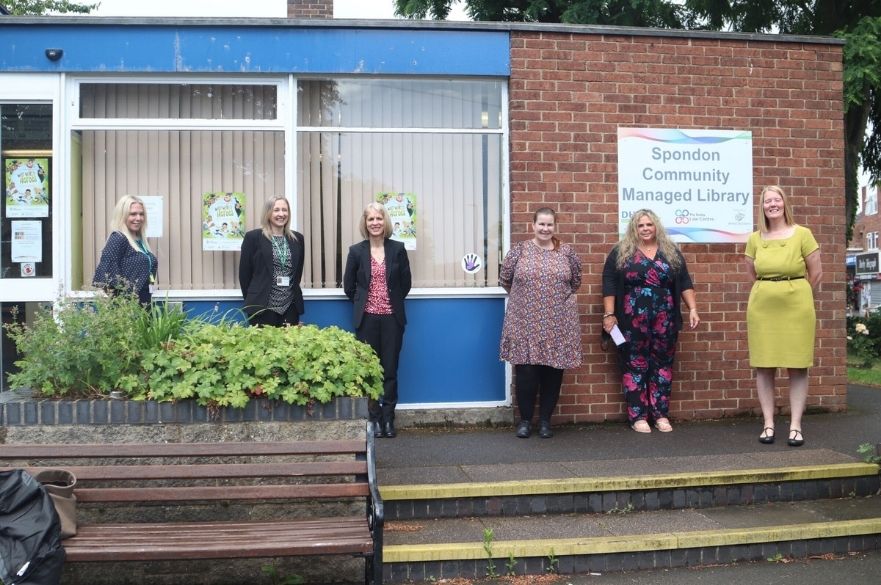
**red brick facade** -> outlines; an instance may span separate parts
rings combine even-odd
[[[792,196],[797,222],[810,228],[821,245],[824,275],[816,303],[818,320],[815,365],[810,371],[809,408],[840,412],[846,408],[845,325],[845,280],[842,67],[842,47],[836,44],[680,37],[593,35],[514,31],[512,37],[510,95],[512,240],[523,239],[528,233],[532,209],[543,203],[559,208],[558,230],[562,240],[573,242],[584,263],[584,283],[579,295],[585,348],[585,365],[566,374],[556,422],[624,420],[625,413],[614,356],[601,350],[601,270],[606,255],[617,239],[617,127],[622,126],[731,129],[753,131],[753,181],[756,192],[765,184],[781,184]],[[726,244],[689,244],[682,246],[693,275],[702,322],[698,330],[681,332],[670,412],[673,419],[712,418],[759,412],[753,375],[748,360],[745,313],[751,282],[742,263],[743,245]],[[788,411],[785,377],[779,384],[778,404]]]
[[[333,0],[287,0],[287,14],[288,18],[306,19],[311,18],[333,19]]]

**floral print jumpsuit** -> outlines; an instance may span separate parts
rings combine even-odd
[[[668,416],[672,379],[673,364],[678,331],[674,321],[673,270],[660,253],[653,260],[638,252],[622,266],[624,284],[623,297],[623,320],[619,320],[619,327],[628,343],[622,345],[623,386],[627,405],[628,420],[631,424],[639,420],[653,421]]]

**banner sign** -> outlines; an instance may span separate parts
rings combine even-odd
[[[722,243],[744,242],[753,230],[752,135],[750,131],[644,128],[618,128],[618,166],[619,234],[623,235],[634,211],[645,208],[656,212],[671,238],[678,242]]]

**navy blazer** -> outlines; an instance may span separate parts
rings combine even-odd
[[[367,299],[371,277],[371,257],[369,239],[350,246],[343,278],[343,286],[346,296],[353,301],[353,325],[356,329],[360,327]],[[404,300],[411,288],[411,274],[408,256],[403,243],[386,238],[384,244],[387,292],[394,315],[402,328],[406,323]]]
[[[262,229],[255,229],[246,233],[242,244],[239,271],[239,279],[244,302],[244,310],[249,316],[265,308],[268,302],[271,285],[274,284],[273,265],[273,249],[271,241],[264,236]],[[288,238],[288,244],[291,251],[292,265],[290,275],[290,285],[294,293],[293,303],[297,315],[304,314],[304,303],[300,282],[302,278],[305,254],[304,236],[295,230],[294,239]]]

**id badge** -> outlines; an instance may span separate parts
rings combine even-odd
[[[156,293],[158,289],[157,285],[155,284],[149,284],[149,292],[151,295]]]
[[[290,277],[286,276],[281,276],[283,277],[278,277],[276,280],[276,285],[282,287],[286,287],[290,286]]]

